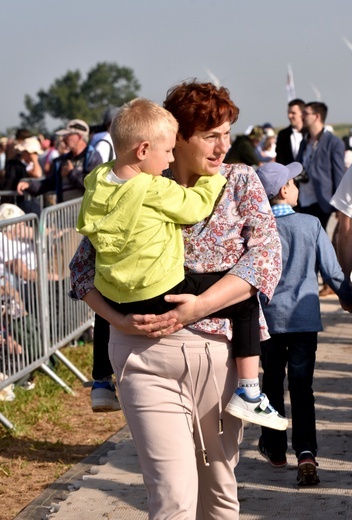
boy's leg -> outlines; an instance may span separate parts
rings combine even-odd
[[[262,351],[261,360],[263,371],[263,384],[262,389],[268,397],[271,403],[281,416],[285,416],[284,397],[284,383],[287,358],[286,334],[272,335],[270,339],[261,343],[261,347]],[[259,451],[272,465],[277,467],[286,465],[287,437],[286,431],[277,431],[270,428],[262,427],[262,434],[259,443]]]
[[[302,451],[311,451],[315,457],[317,450],[315,410],[313,387],[313,377],[315,365],[317,342],[317,333],[312,332],[310,333],[300,333],[292,334],[292,340],[288,350],[288,376],[292,413],[292,446],[298,457]]]
[[[108,352],[108,348],[110,332],[110,324],[104,319],[97,314],[95,314],[94,321],[93,353],[93,363],[92,376],[94,380],[101,380],[112,377],[113,371],[109,358]]]
[[[236,362],[239,380],[239,388],[243,388],[248,397],[253,399],[260,397],[259,370],[259,357],[261,353],[260,342],[259,317],[259,302],[257,296],[255,295],[244,301],[225,309],[225,312],[229,312],[233,325],[232,352]]]
[[[113,370],[109,358],[108,349],[110,330],[110,324],[104,319],[97,314],[95,314],[93,345],[93,363],[92,376],[94,380],[91,392],[92,411],[97,412],[108,412],[122,409],[116,396],[116,390],[112,378]]]
[[[317,451],[315,412],[313,386],[313,378],[317,345],[317,332],[311,332],[309,333],[297,333],[292,336],[292,340],[288,352],[288,375],[292,414],[292,446],[296,453],[298,464],[297,484],[302,486],[309,485],[317,485],[320,481],[317,471],[318,464],[315,459]]]
[[[233,353],[236,360],[239,376],[239,387],[229,402],[226,408],[227,412],[243,419],[260,425],[279,430],[286,430],[288,425],[287,419],[279,414],[272,405],[266,395],[260,392],[259,379],[259,356],[261,352],[260,343],[259,318],[259,304],[257,296],[254,296],[225,310],[231,312],[233,324]]]

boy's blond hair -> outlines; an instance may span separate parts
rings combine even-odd
[[[110,132],[116,155],[133,147],[144,141],[149,141],[153,146],[170,132],[178,133],[178,125],[177,121],[171,113],[159,105],[145,98],[137,98],[123,105],[123,106],[113,120],[111,125]]]

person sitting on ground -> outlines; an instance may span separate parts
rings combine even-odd
[[[292,418],[292,445],[298,460],[297,485],[314,485],[319,483],[316,458],[317,448],[313,379],[317,346],[317,333],[322,330],[317,274],[319,269],[324,280],[345,303],[352,305],[352,292],[349,281],[344,275],[337,259],[332,243],[317,217],[295,212],[292,208],[298,204],[298,189],[293,180],[302,170],[302,165],[296,161],[285,166],[273,161],[262,166],[256,171],[267,194],[275,216],[282,245],[282,254],[283,268],[282,275],[269,304],[263,307],[271,338],[262,343],[263,390],[280,414],[285,415],[284,402],[284,383],[286,364],[287,368]],[[286,467],[287,434],[263,427],[259,443],[259,451],[273,467]]]
[[[123,314],[149,314],[152,308],[153,314],[160,314],[174,308],[173,304],[167,303],[167,294],[189,293],[199,295],[227,272],[208,274],[184,274],[184,258],[181,225],[193,224],[209,215],[222,187],[227,182],[221,174],[201,176],[193,188],[186,188],[160,176],[173,160],[172,150],[175,146],[178,124],[172,115],[164,109],[151,101],[138,98],[123,106],[113,121],[111,132],[117,159],[97,168],[85,178],[85,191],[78,220],[77,231],[87,236],[96,250],[95,286],[113,307]],[[259,308],[257,295],[213,315],[231,318],[236,329],[234,351],[240,380],[244,379],[254,365],[258,367],[260,346],[259,331]],[[271,408],[267,399],[251,381],[247,388],[238,388],[227,405],[226,411],[238,417],[274,428],[287,429],[287,419],[282,417]],[[255,372],[255,384],[259,377]]]

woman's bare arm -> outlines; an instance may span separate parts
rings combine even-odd
[[[205,317],[231,305],[245,300],[257,293],[257,289],[241,278],[231,274],[227,274],[199,296],[188,294],[172,295],[168,295],[164,298],[169,302],[177,303],[177,308],[159,316],[160,319],[165,320],[172,318],[176,320],[174,326],[170,327],[166,331],[161,325],[162,321],[154,324],[155,331],[148,334],[153,337],[169,334],[176,331],[173,327],[182,325],[183,326],[196,322]]]
[[[352,219],[348,216],[341,212],[338,212],[338,224],[337,249],[337,254],[339,262],[345,275],[345,276],[349,277],[352,270]]]
[[[182,328],[181,324],[176,324],[177,320],[173,317],[167,317],[152,315],[141,315],[133,314],[125,315],[117,311],[107,303],[101,294],[97,289],[93,289],[86,294],[83,299],[92,310],[107,321],[114,327],[121,332],[127,334],[144,335],[148,335],[156,330],[165,330],[169,332],[169,328],[173,332]]]

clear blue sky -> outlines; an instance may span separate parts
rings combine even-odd
[[[62,76],[69,70],[80,70],[84,75],[99,62],[105,61],[132,68],[142,87],[139,94],[161,103],[169,87],[186,78],[195,77],[201,80],[209,80],[205,68],[211,70],[230,91],[241,112],[233,132],[241,132],[251,124],[262,124],[268,121],[277,126],[287,126],[286,108],[287,100],[285,86],[288,62],[292,65],[297,96],[309,101],[317,100],[317,92],[329,108],[328,123],[352,123],[352,52],[343,41],[342,36],[352,42],[352,0],[101,0],[92,2],[88,0],[1,0],[0,63],[2,83],[0,107],[0,130],[19,125],[19,112],[24,110],[24,94],[35,96],[39,89],[47,89],[54,80]]]

